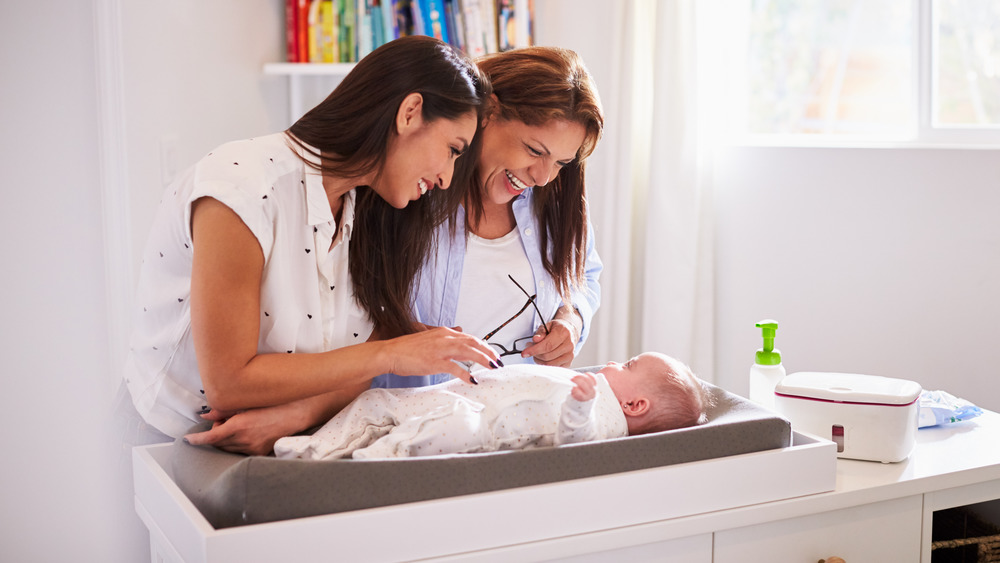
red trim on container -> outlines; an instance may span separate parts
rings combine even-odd
[[[903,407],[916,403],[919,397],[907,403],[903,404],[877,403],[871,402],[849,401],[841,401],[835,400],[801,396],[797,395],[793,395],[775,392],[775,395],[778,396],[795,399],[800,399],[820,402],[863,405],[878,406]]]

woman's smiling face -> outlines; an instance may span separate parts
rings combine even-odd
[[[562,168],[574,160],[585,138],[586,130],[582,124],[565,120],[555,119],[540,126],[532,126],[515,119],[507,120],[494,118],[489,120],[481,132],[482,138],[480,165],[480,179],[485,187],[485,201],[497,204],[506,204],[529,187],[546,185],[553,180]]]
[[[387,157],[377,184],[371,186],[384,200],[397,209],[405,208],[410,201],[417,200],[432,188],[449,189],[457,160],[467,148],[476,132],[477,114],[472,110],[454,119],[441,118],[426,122],[422,115],[422,98],[417,94],[412,94],[403,101],[397,117],[397,135],[390,138]]]

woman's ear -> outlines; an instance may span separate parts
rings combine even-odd
[[[627,417],[637,417],[641,416],[647,412],[651,406],[649,400],[645,398],[638,398],[626,401],[622,401],[621,405],[624,413]]]
[[[484,110],[481,125],[481,127],[485,128],[493,121],[499,118],[500,108],[498,97],[494,94],[491,94],[488,102]]]
[[[423,99],[420,93],[414,92],[407,95],[401,103],[398,109],[396,119],[396,130],[398,134],[403,135],[408,132],[418,129],[422,126],[422,105]]]

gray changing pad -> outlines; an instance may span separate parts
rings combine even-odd
[[[458,496],[638,470],[791,446],[791,427],[788,421],[722,389],[710,387],[717,404],[708,414],[708,423],[695,427],[591,443],[528,450],[454,456],[389,460],[291,460],[233,454],[209,447],[189,445],[178,439],[173,446],[172,466],[174,481],[216,529]]]

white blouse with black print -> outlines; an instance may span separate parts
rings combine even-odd
[[[264,259],[260,298],[261,312],[258,353],[318,353],[366,341],[372,330],[371,322],[355,300],[348,269],[348,250],[354,216],[354,190],[344,196],[340,225],[335,222],[319,172],[304,164],[284,133],[228,143],[208,154],[167,189],[159,207],[143,257],[143,262],[136,297],[136,318],[124,377],[137,409],[150,425],[171,436],[181,436],[200,420],[198,413],[207,407],[194,350],[189,302],[192,260],[191,214],[193,201],[209,196],[229,206],[252,232],[261,246]]]

